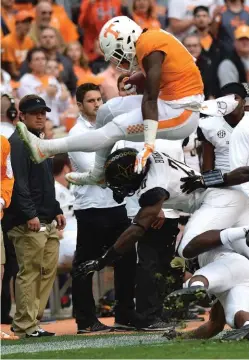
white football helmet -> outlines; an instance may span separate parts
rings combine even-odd
[[[125,16],[119,16],[113,18],[106,23],[101,30],[99,37],[100,48],[104,54],[106,61],[110,61],[115,64],[118,69],[125,72],[131,72],[138,69],[138,65],[136,55],[135,44],[138,38],[142,32],[142,28],[129,18]]]

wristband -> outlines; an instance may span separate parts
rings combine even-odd
[[[150,120],[151,119],[147,119],[143,121],[144,125],[144,143],[148,145],[154,149],[154,146],[157,134],[158,125],[158,121]]]
[[[224,185],[224,179],[221,170],[217,169],[215,170],[211,170],[203,173],[202,175],[204,186],[208,188],[209,187],[214,187]]]

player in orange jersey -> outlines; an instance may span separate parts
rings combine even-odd
[[[133,141],[142,141],[144,136],[145,145],[143,150],[138,154],[135,169],[139,174],[143,169],[147,159],[153,151],[156,137],[170,140],[186,138],[197,128],[200,112],[221,116],[234,110],[238,103],[233,95],[220,99],[203,102],[203,85],[200,73],[194,59],[183,45],[172,35],[162,30],[143,30],[133,21],[127,17],[121,16],[109,20],[103,27],[99,36],[100,47],[104,54],[106,61],[111,61],[122,71],[133,72],[141,69],[146,78],[144,94],[129,97],[115,98],[110,100],[99,109],[97,116],[96,131],[78,136],[52,140],[41,140],[29,133],[24,124],[19,123],[18,128],[21,136],[30,149],[34,160],[39,163],[48,157],[58,153],[78,151],[90,152],[97,151],[94,168],[89,173],[79,174],[72,174],[68,177],[69,181],[79,184],[98,184],[103,178],[103,169],[105,161],[115,142],[122,139]]]

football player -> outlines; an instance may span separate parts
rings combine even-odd
[[[137,77],[137,82],[141,83],[145,79],[144,94],[130,97],[123,97],[111,99],[99,109],[97,117],[97,130],[88,134],[44,141],[28,132],[23,122],[18,124],[18,129],[22,138],[30,149],[33,159],[38,163],[55,154],[77,151],[89,152],[98,151],[93,171],[82,175],[81,184],[96,184],[103,179],[103,169],[106,158],[114,144],[119,140],[140,141],[145,141],[144,149],[137,154],[135,169],[136,173],[141,173],[148,157],[153,151],[156,137],[172,140],[186,138],[197,128],[200,112],[212,115],[223,115],[232,111],[237,105],[234,95],[214,100],[209,100],[203,103],[203,85],[200,73],[191,54],[187,50],[173,35],[163,30],[144,30],[128,17],[123,16],[110,19],[103,27],[99,36],[100,47],[107,61],[112,61],[121,71],[134,72],[141,68],[143,75]],[[132,77],[127,81],[127,85],[132,81]]]
[[[187,339],[210,338],[221,332],[226,324],[237,330],[228,333],[222,338],[228,340],[239,340],[247,338],[249,341],[249,260],[243,256],[223,247],[218,248],[210,251],[200,256],[205,256],[205,266],[195,272],[193,276],[189,281],[189,288],[178,290],[168,296],[175,301],[177,299],[182,301],[186,304],[199,298],[201,290],[206,290],[207,294],[215,295],[218,301],[215,302],[211,310],[209,321],[195,330],[184,334],[171,332],[164,335],[169,339],[177,337]]]
[[[221,88],[222,95],[235,94],[239,103],[235,110],[229,114],[223,117],[208,117],[200,119],[198,130],[197,129],[199,140],[202,140],[203,158],[203,163],[202,170],[205,171],[216,169],[220,169],[224,173],[230,171],[229,156],[229,145],[231,136],[234,130],[245,114],[244,110],[245,100],[247,93],[244,86],[238,83],[230,83]]]
[[[109,156],[105,165],[106,184],[112,189],[115,201],[120,202],[127,196],[131,196],[137,191],[141,208],[130,227],[120,236],[112,248],[110,248],[104,256],[91,262],[81,264],[75,276],[102,269],[128,250],[130,246],[140,239],[155,220],[162,206],[182,211],[193,214],[186,226],[178,250],[180,256],[188,259],[193,258],[210,250],[224,245],[227,249],[236,249],[238,243],[241,254],[249,258],[249,210],[246,196],[241,192],[235,190],[210,188],[197,190],[192,193],[183,193],[181,187],[181,178],[185,175],[196,177],[202,177],[184,164],[171,158],[166,154],[158,152],[152,154],[146,164],[145,171],[137,175],[133,170],[137,154],[137,150],[130,148],[125,148],[116,151]],[[200,266],[202,266],[201,259],[199,258]]]

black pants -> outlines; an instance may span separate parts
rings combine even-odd
[[[149,320],[160,317],[162,312],[164,299],[167,292],[167,287],[165,277],[168,273],[170,269],[170,263],[174,256],[175,250],[176,237],[179,232],[178,225],[178,219],[166,219],[164,224],[160,230],[151,229],[147,232],[142,240],[138,242],[138,246],[137,250],[138,254],[138,258],[136,288],[136,308],[137,312],[145,316]]]
[[[75,257],[72,267],[76,267],[79,263],[97,258],[103,254],[105,250],[115,243],[120,234],[128,227],[130,222],[127,216],[125,206],[118,206],[118,207],[103,209],[97,209],[93,208],[85,210],[79,210],[75,211],[77,222],[77,243]],[[120,261],[114,266],[114,282],[116,306],[115,309],[115,316],[120,316],[123,311],[134,308],[134,295],[136,268],[136,255],[135,246],[132,250],[124,255]],[[84,280],[77,278],[72,281],[72,295],[75,317],[79,328],[88,326],[96,319],[95,308],[95,303],[92,291],[92,273]]]
[[[4,274],[2,282],[1,303],[1,323],[5,323],[8,319],[11,308],[10,282],[10,281],[13,276],[14,283],[15,281],[16,275],[18,271],[18,266],[14,247],[13,242],[9,240],[7,235],[5,231],[3,231],[3,235],[6,257],[6,262],[4,266]]]

